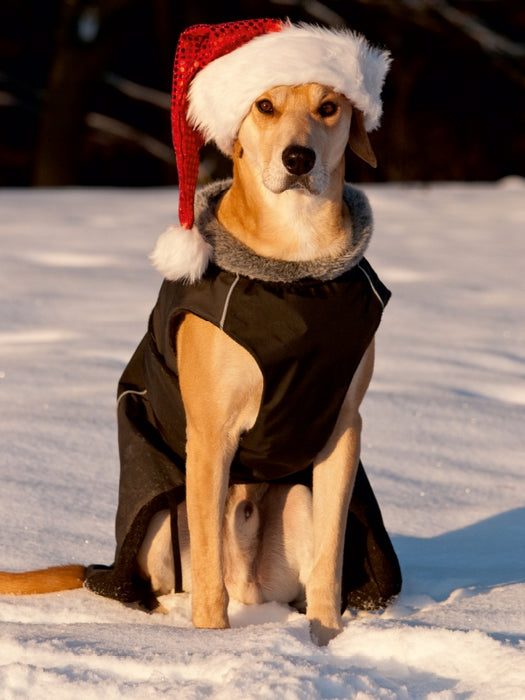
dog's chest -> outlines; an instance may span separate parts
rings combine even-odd
[[[153,332],[159,351],[151,360],[151,376],[165,382],[161,367],[154,368],[160,355],[172,369],[177,366],[170,334],[177,316],[183,311],[189,311],[213,323],[250,352],[258,364],[264,379],[263,399],[254,427],[243,436],[231,470],[232,480],[242,482],[288,478],[307,469],[330,435],[352,377],[378,326],[383,307],[367,276],[359,266],[333,281],[304,280],[291,284],[263,282],[227,272],[212,265],[203,280],[191,286],[168,282],[164,284],[152,317]],[[172,392],[179,391],[174,380]],[[388,292],[384,288],[385,304]]]

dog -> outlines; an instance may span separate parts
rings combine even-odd
[[[193,625],[199,628],[227,629],[229,597],[251,605],[274,599],[306,611],[313,641],[324,646],[342,630],[342,609],[353,600],[361,607],[381,607],[400,591],[401,579],[398,563],[382,522],[379,509],[360,465],[361,405],[373,373],[375,328],[389,294],[366,263],[352,263],[350,278],[358,284],[366,313],[374,305],[374,325],[360,338],[354,367],[344,371],[345,381],[331,380],[328,401],[336,390],[335,408],[323,404],[307,410],[313,429],[294,441],[308,446],[302,465],[285,468],[286,436],[275,453],[272,441],[263,455],[252,449],[249,436],[257,435],[264,417],[266,431],[280,430],[282,414],[276,409],[257,344],[251,348],[228,327],[227,315],[240,288],[252,291],[250,273],[243,277],[244,258],[269,267],[311,273],[320,260],[323,271],[356,247],[356,215],[351,213],[344,181],[346,147],[374,168],[377,161],[368,137],[365,114],[344,94],[321,82],[273,86],[258,95],[241,122],[232,147],[233,179],[212,192],[214,226],[226,232],[226,249],[233,247],[234,256],[214,251],[227,261],[225,269],[209,273],[225,295],[219,318],[211,322],[207,308],[197,313],[183,299],[174,315],[165,317],[166,297],[174,293],[191,295],[195,286],[163,284],[147,335],[122,376],[119,392],[119,424],[122,466],[117,531],[117,550],[114,568],[65,567],[42,572],[0,575],[0,592],[29,593],[85,585],[96,592],[128,602],[191,589]],[[294,406],[286,411],[290,431],[308,396],[307,355],[300,370],[279,369]],[[288,328],[276,312],[256,329],[264,334],[266,322],[277,348],[288,343]],[[337,353],[339,342],[324,337],[321,309],[313,339]],[[375,593],[349,598],[351,588],[370,591],[359,577],[365,569]],[[315,282],[306,295],[329,294]],[[145,483],[145,469],[156,470],[151,486]],[[314,365],[311,372],[323,383],[323,370]],[[326,371],[337,374],[340,363],[335,359]],[[283,364],[295,364],[294,348]],[[242,449],[248,457],[242,465],[237,457]],[[178,401],[170,395],[171,387],[177,387]]]
[[[313,84],[295,87],[278,87],[258,97],[241,126],[233,157],[233,184],[220,203],[217,217],[229,232],[261,256],[285,260],[304,260],[340,254],[352,232],[343,207],[344,155],[347,142],[373,163],[372,150],[358,115],[352,121],[353,109],[348,101],[323,85]],[[227,596],[222,573],[220,531],[230,463],[243,433],[253,427],[261,401],[262,377],[255,360],[216,327],[194,315],[184,317],[177,335],[180,385],[188,422],[187,433],[186,497],[192,542],[192,581],[193,621],[196,627],[227,628]],[[372,343],[366,352],[348,390],[331,438],[315,460],[312,510],[313,526],[313,565],[306,585],[307,615],[312,625],[312,636],[324,645],[342,629],[340,603],[344,531],[347,513],[359,459],[361,426],[359,407],[372,377],[374,350]],[[220,390],[214,391],[214,376],[223,375]]]
[[[374,355],[373,341],[368,347],[348,390],[332,435],[315,461],[313,494],[306,486],[238,485],[231,487],[225,509],[230,462],[242,435],[254,424],[261,401],[262,376],[254,359],[218,328],[190,313],[181,322],[176,338],[181,390],[187,419],[186,507],[180,509],[179,522],[184,589],[192,591],[194,624],[198,627],[227,628],[227,595],[248,604],[273,600],[299,603],[305,600],[314,638],[324,645],[341,630],[340,599],[344,534],[348,508],[359,460],[361,424],[359,408],[372,376]],[[278,87],[259,96],[242,124],[233,157],[233,184],[220,203],[217,218],[233,235],[262,256],[285,260],[306,260],[340,253],[352,232],[342,201],[345,145],[374,166],[376,161],[363,124],[362,115],[342,96],[323,85],[309,84],[295,87]],[[168,510],[154,516],[137,556],[137,569],[143,578],[151,581],[153,591],[160,595],[174,590],[173,552]],[[73,570],[73,585],[83,582],[83,570]],[[191,534],[191,575],[189,563],[189,530]],[[0,579],[0,588],[5,592],[7,582]],[[220,388],[213,379],[222,376]]]

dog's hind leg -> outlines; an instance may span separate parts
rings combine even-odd
[[[260,484],[236,484],[230,487],[227,500],[223,525],[223,570],[225,583],[229,597],[248,605],[253,604],[259,604],[263,602],[263,595],[257,575],[257,565],[262,543],[261,539],[263,534],[260,509],[261,501],[269,487],[266,483]]]
[[[151,520],[140,548],[137,555],[137,564],[141,577],[150,581],[152,592],[156,595],[168,594],[174,590],[175,584],[174,561],[171,531],[170,510],[157,511]]]

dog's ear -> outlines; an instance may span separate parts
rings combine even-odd
[[[233,148],[232,157],[233,158],[241,159],[243,157],[244,153],[243,148],[238,139],[235,140]]]
[[[377,167],[377,159],[371,146],[365,126],[363,113],[354,107],[351,121],[349,139],[349,146],[354,153],[374,168]]]

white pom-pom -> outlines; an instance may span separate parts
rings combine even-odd
[[[168,281],[183,281],[189,283],[197,282],[204,273],[213,254],[213,249],[196,228],[188,229],[181,226],[170,226],[158,239],[155,247],[150,256],[153,265]]]

